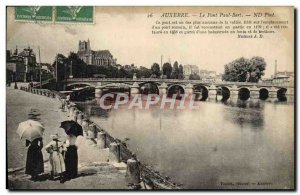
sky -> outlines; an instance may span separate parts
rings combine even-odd
[[[14,21],[14,8],[8,6],[7,13],[7,49],[11,50],[15,49],[16,45],[21,49],[30,45],[37,53],[37,48],[40,47],[41,61],[51,63],[53,62],[56,54],[59,53],[66,55],[71,51],[77,52],[79,40],[85,40],[90,39],[92,50],[103,50],[108,49],[120,65],[133,64],[150,68],[154,62],[160,63],[162,55],[163,57],[163,63],[169,61],[173,64],[175,60],[184,65],[188,64],[193,65],[197,65],[200,69],[213,70],[219,73],[224,73],[224,65],[240,57],[250,58],[254,56],[260,56],[264,58],[267,64],[265,73],[265,77],[269,77],[274,73],[274,69],[275,60],[277,60],[277,69],[282,72],[283,70],[294,71],[294,62],[293,11],[289,8],[282,8],[278,7],[270,10],[276,13],[277,19],[289,20],[288,30],[276,33],[263,39],[239,39],[235,36],[225,35],[152,35],[152,26],[158,20],[164,20],[160,17],[163,12],[184,12],[195,13],[204,12],[236,11],[237,8],[189,7],[180,8],[178,7],[171,7],[157,8],[149,7],[145,8],[141,7],[96,7],[95,12],[95,24],[78,24],[30,23]],[[240,8],[239,12],[259,11],[255,8]],[[154,17],[147,18],[148,13],[154,13]]]

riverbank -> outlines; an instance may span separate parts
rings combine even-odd
[[[82,167],[88,167],[98,174],[96,167],[103,166],[107,166],[114,167],[114,169],[109,169],[112,173],[116,170],[124,175],[121,177],[110,174],[107,175],[113,176],[113,181],[115,177],[122,180],[117,183],[121,186],[107,183],[101,184],[93,185],[94,182],[88,182],[88,185],[78,186],[69,189],[137,189],[159,189],[163,190],[170,189],[181,189],[178,185],[169,181],[169,179],[162,176],[156,171],[153,170],[132,158],[133,154],[126,146],[119,142],[119,140],[111,136],[108,132],[92,121],[89,121],[89,131],[94,131],[92,140],[90,136],[84,137],[80,136],[77,140],[79,147],[78,151],[79,159],[79,174]],[[74,119],[74,114],[78,116],[83,114],[76,106],[72,108],[68,107],[68,112],[62,112],[60,108],[61,107],[60,96],[58,92],[41,89],[28,90],[26,85],[22,87],[20,92],[11,88],[7,88],[8,98],[12,101],[6,105],[12,105],[19,101],[9,97],[17,97],[20,95],[24,95],[25,99],[35,100],[34,103],[34,108],[30,107],[29,110],[33,109],[41,113],[37,102],[42,101],[41,108],[46,113],[53,111],[44,108],[46,104],[49,109],[49,103],[54,101],[55,106],[54,107],[56,112],[64,113],[62,118],[59,117],[55,119],[53,124],[59,120],[58,125],[61,123],[60,119],[67,116],[67,119]],[[7,188],[12,189],[53,189],[51,185],[30,185],[27,176],[24,175],[24,164],[23,167],[8,168],[8,184]],[[98,137],[99,132],[101,135],[105,134],[104,139],[98,143],[94,138]],[[57,131],[57,127],[55,126],[50,129],[56,129],[52,132],[60,134],[62,138],[65,131]],[[66,185],[64,186],[55,187],[55,189],[68,189],[70,188]],[[49,174],[42,175],[42,181],[47,180]],[[24,148],[20,143],[16,142],[18,146],[13,148],[18,151],[16,148]],[[117,151],[110,148],[119,144]],[[52,101],[49,102],[45,101],[37,97],[45,98]],[[12,137],[17,140],[16,134],[12,134]],[[81,173],[79,178],[86,175],[86,173]],[[136,163],[138,163],[137,167],[133,169],[132,168]],[[103,141],[104,146],[97,145]],[[80,120],[76,117],[76,121],[81,124]],[[131,168],[127,168],[129,160]],[[8,147],[8,150],[12,150],[13,147]],[[24,100],[18,103],[22,105]],[[12,108],[13,112],[19,109],[15,109]],[[119,160],[115,161],[114,156]],[[34,98],[30,99],[32,94]],[[27,157],[23,155],[24,160]],[[15,120],[11,120],[16,124]],[[45,164],[46,169],[49,168]],[[104,169],[100,168],[100,172]],[[125,185],[124,184],[124,179],[126,180]],[[47,155],[44,151],[44,156]],[[45,140],[49,139],[47,136]],[[139,171],[133,171],[139,169]],[[26,95],[23,94],[25,91]]]
[[[12,86],[6,88],[7,122],[7,165],[8,173],[7,188],[11,190],[38,189],[129,189],[125,180],[126,167],[119,167],[107,162],[108,156],[108,150],[96,150],[95,145],[85,138],[79,138],[79,147],[78,151],[79,159],[79,177],[60,185],[59,181],[52,181],[48,180],[48,175],[49,171],[48,162],[45,162],[45,174],[43,174],[39,182],[30,181],[28,176],[24,174],[24,170],[27,150],[26,149],[24,140],[20,140],[16,132],[19,123],[28,119],[28,114],[32,108],[36,110],[40,113],[40,118],[45,127],[44,144],[47,144],[50,140],[50,135],[56,132],[61,122],[65,120],[70,120],[66,112],[61,112],[60,108],[60,103],[57,99],[30,93],[19,90],[15,90]],[[48,155],[43,149],[44,160],[47,160]]]

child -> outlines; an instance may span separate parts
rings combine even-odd
[[[64,183],[64,179],[63,175],[66,170],[65,168],[65,164],[64,159],[62,153],[64,150],[64,148],[62,142],[58,139],[61,138],[57,135],[59,134],[55,134],[50,136],[52,139],[52,141],[45,147],[46,151],[50,154],[49,161],[50,161],[51,173],[51,179],[54,179],[54,175],[57,174],[59,174],[60,178],[60,183]]]

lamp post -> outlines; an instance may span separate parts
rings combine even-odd
[[[161,73],[160,78],[163,78],[163,55],[161,55],[161,71],[160,69]]]
[[[58,72],[58,66],[57,68],[58,64],[58,61],[57,63],[58,59],[58,53],[56,56],[56,84],[58,81],[58,74],[57,70]]]
[[[42,71],[40,70],[42,69],[41,65],[42,67],[41,62],[40,49],[40,47],[38,47],[39,51],[39,74],[40,88],[42,88]]]
[[[70,74],[69,78],[73,79],[71,78],[73,78],[72,71],[72,60],[71,62]]]

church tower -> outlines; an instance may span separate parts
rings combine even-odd
[[[88,41],[79,41],[79,51],[90,51],[90,41],[88,38]]]
[[[89,39],[86,41],[81,41],[80,39],[79,43],[78,47],[79,46],[77,54],[81,60],[82,59],[86,64],[92,64],[93,60],[93,51],[91,49],[90,45],[90,41]]]

